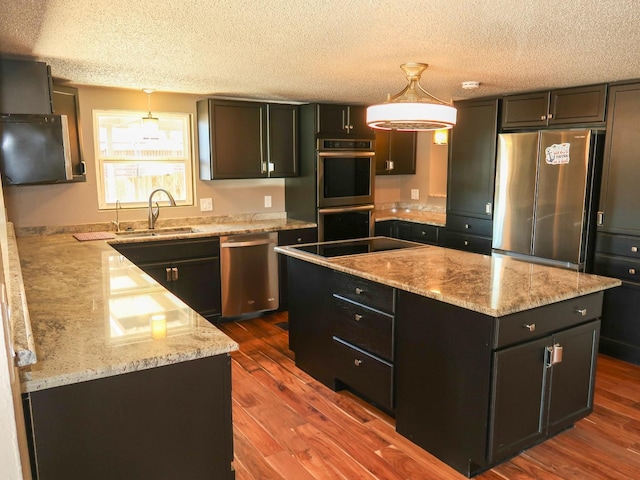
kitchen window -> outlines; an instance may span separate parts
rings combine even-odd
[[[178,205],[193,205],[192,155],[190,130],[191,118],[189,114],[179,113],[165,113],[153,112],[158,121],[152,121],[150,126],[142,121],[147,112],[110,110],[93,110],[99,209],[113,209],[119,200],[121,207],[147,207],[150,193],[156,188],[164,188],[173,195]]]

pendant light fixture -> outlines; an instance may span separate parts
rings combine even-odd
[[[394,96],[389,95],[384,103],[371,106],[367,108],[367,124],[372,128],[388,130],[427,131],[452,128],[456,122],[456,109],[449,103],[443,101],[425,91],[419,83],[421,75],[429,65],[421,63],[405,63],[400,68],[405,72],[408,83],[406,88]]]
[[[150,102],[150,98],[151,94],[155,91],[154,89],[146,88],[142,90],[147,94],[148,98],[148,112],[147,116],[143,117],[142,120],[144,126],[147,126],[154,125],[155,123],[156,129],[159,121],[158,118],[152,116]]]

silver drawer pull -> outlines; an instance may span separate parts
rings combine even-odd
[[[584,309],[576,309],[576,313],[578,313],[582,316],[586,316],[587,314],[587,310],[586,308]]]
[[[525,324],[524,327],[529,330],[527,331],[534,332],[536,328],[536,324],[534,323],[532,324]]]
[[[638,252],[638,247],[636,246],[632,246],[631,248],[631,252],[636,253]]]
[[[469,243],[466,239],[464,242],[465,247],[466,246],[470,245],[469,244]]]
[[[356,287],[355,289],[355,293],[359,295],[363,293],[363,289]]]
[[[630,268],[629,270],[629,274],[634,275],[636,274],[636,270],[634,268]]]
[[[354,317],[355,321],[360,321],[362,319],[362,315],[358,314],[355,314]]]
[[[548,362],[546,365],[547,368],[549,368],[556,364],[561,363],[563,359],[563,347],[557,343],[552,346],[549,346],[545,348],[549,353]]]
[[[356,359],[354,361],[355,366],[360,366],[362,364],[362,360]]]
[[[465,229],[469,229],[470,227],[470,225],[469,224],[465,224]]]

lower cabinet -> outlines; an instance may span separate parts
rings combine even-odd
[[[317,228],[306,228],[304,229],[282,230],[278,232],[278,246],[282,246],[317,242],[318,237],[317,232]],[[280,254],[278,257],[279,293],[279,311],[286,311],[288,307],[287,270],[287,256]]]
[[[442,227],[434,225],[397,220],[388,220],[375,223],[375,235],[385,236],[422,243],[435,245],[439,245]]]
[[[200,239],[176,240],[112,244],[113,247],[205,318],[212,322],[218,321],[221,314],[220,281],[220,246],[218,237],[209,237]]]
[[[603,296],[600,292],[500,317],[494,317],[383,285],[293,258],[288,257],[290,304],[289,316],[290,342],[298,366],[333,389],[347,388],[394,416],[398,432],[463,474],[473,476],[569,427],[592,411],[595,372]]]
[[[102,480],[125,479],[132,480],[209,479],[234,480],[231,396],[231,367],[229,355],[225,354],[32,392],[23,396],[25,406],[34,480]]]
[[[493,225],[492,220],[449,214],[448,212],[447,217],[446,229],[443,233],[440,243],[444,247],[467,251],[481,254],[490,255],[492,248],[492,231]]]

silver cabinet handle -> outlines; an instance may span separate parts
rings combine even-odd
[[[534,332],[536,328],[536,324],[534,323],[532,324],[525,324],[524,327],[530,332]]]
[[[465,229],[469,229],[470,227],[470,225],[469,224],[465,224]]]
[[[603,225],[604,219],[604,212],[600,211],[598,211],[597,214],[597,225]]]
[[[629,274],[634,275],[636,274],[636,270],[634,268],[630,268],[629,270]]]
[[[636,253],[638,252],[638,247],[636,246],[632,246],[631,248],[631,252]]]
[[[466,239],[464,242],[465,247],[466,246],[470,245],[469,244],[469,243]]]
[[[360,321],[363,317],[363,316],[359,314],[355,314],[354,317],[355,321]]]
[[[586,316],[587,314],[587,310],[586,308],[584,309],[576,309],[576,313],[578,313],[582,316]]]
[[[166,274],[166,281],[168,282],[172,281],[172,271],[171,267],[167,267],[165,270]]]
[[[362,364],[362,360],[356,359],[354,361],[355,366],[360,366]]]
[[[172,279],[173,281],[177,281],[179,277],[178,272],[178,267],[174,267],[171,269],[172,273]]]
[[[547,118],[547,116],[546,115],[542,115],[540,118],[540,120],[546,120]]]
[[[359,295],[363,293],[363,289],[356,287],[355,289],[355,293]]]

